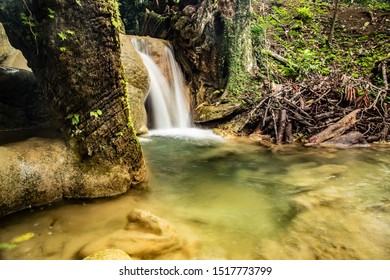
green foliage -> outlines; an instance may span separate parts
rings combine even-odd
[[[84,130],[79,129],[78,125],[80,122],[80,115],[76,113],[72,113],[68,115],[66,119],[70,120],[73,127],[69,132],[72,138],[73,137],[80,135],[83,131]]]
[[[35,20],[28,16],[23,12],[20,13],[20,17],[21,19],[23,24],[28,26],[31,27],[35,27],[36,25]]]
[[[48,8],[48,17],[52,19],[56,18],[55,17],[55,11],[50,8]]]
[[[62,52],[64,52],[68,49],[65,47],[61,47],[58,49]]]
[[[332,48],[328,47],[326,43],[329,30],[330,15],[330,4],[323,1],[288,0],[286,1],[273,1],[267,12],[258,13],[254,12],[251,29],[256,58],[261,72],[266,74],[273,81],[280,82],[286,79],[293,79],[297,80],[314,73],[328,75],[336,71],[356,77],[367,77],[371,75],[371,70],[376,62],[384,59],[388,53],[389,45],[388,34],[364,32],[372,24],[364,26],[364,22],[358,26],[362,31],[362,35],[358,36],[344,26],[337,26]],[[289,63],[283,63],[271,56],[269,52],[264,50],[271,50],[284,58]],[[365,5],[368,6],[368,2],[377,4],[370,4],[369,11],[371,6],[382,7],[390,6],[386,3],[375,1],[366,1]],[[388,42],[380,45],[376,42]]]
[[[90,116],[93,117],[97,118],[102,115],[102,112],[99,108],[98,110],[90,112]]]
[[[296,13],[297,11],[297,18],[301,20],[305,23],[310,22],[312,19],[313,21],[314,16],[311,12],[309,8],[307,7],[300,7],[302,8],[297,8]]]
[[[68,38],[67,37],[66,34],[62,32],[61,32],[57,33],[57,34],[63,42],[64,41]]]
[[[81,7],[82,6],[81,1],[82,0],[74,0],[74,1],[77,5]]]
[[[79,114],[75,113],[71,113],[73,114],[69,114],[67,117],[67,119],[71,120],[71,124],[75,126],[75,125],[79,124],[80,120],[80,118]]]
[[[75,36],[75,32],[71,30],[67,29],[69,30],[66,30],[66,33],[73,36],[74,34]]]

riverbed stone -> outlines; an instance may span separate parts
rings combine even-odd
[[[277,259],[296,260],[307,260],[311,259],[324,260],[359,260],[382,259],[388,259],[388,253],[390,249],[389,241],[389,225],[377,219],[370,215],[357,215],[349,210],[336,207],[317,207],[309,211],[303,212],[297,216],[289,226],[287,233],[268,239],[262,241],[253,250],[253,258],[271,260]],[[374,238],[372,232],[376,233]]]
[[[300,187],[305,187],[314,188],[320,186],[320,185],[329,183],[329,181],[336,178],[348,170],[347,166],[335,164],[327,164],[318,166],[313,162],[306,162],[308,163],[295,164],[288,168],[287,174],[283,177],[282,181],[286,184],[292,185]]]
[[[149,212],[139,209],[132,209],[127,216],[128,221],[125,227],[105,236],[98,240],[92,242],[83,247],[79,253],[82,258],[103,250],[110,249],[119,249],[124,251],[134,259],[187,259],[188,255],[184,247],[184,241],[178,235],[175,228],[169,223],[163,219],[154,215]]]
[[[106,250],[99,251],[91,255],[84,258],[84,260],[131,260],[131,258],[127,253],[122,250],[116,249],[104,249]]]

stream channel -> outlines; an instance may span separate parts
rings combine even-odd
[[[78,259],[77,253],[85,244],[126,226],[126,214],[133,208],[146,210],[168,221],[187,242],[190,259],[390,259],[390,152],[388,146],[378,146],[362,149],[338,149],[286,147],[278,151],[247,143],[222,140],[214,137],[177,137],[156,135],[152,134],[141,141],[151,176],[148,191],[132,191],[119,197],[108,199],[65,202],[36,209],[26,210],[0,219],[0,243],[29,232],[34,233],[34,237],[11,250],[0,250],[0,259]]]

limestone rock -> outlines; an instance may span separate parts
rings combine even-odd
[[[147,116],[144,104],[149,88],[149,79],[147,71],[140,56],[134,48],[131,42],[131,36],[124,35],[120,34],[121,46],[121,59],[123,64],[128,85],[127,89],[130,106],[131,115],[134,127],[138,135],[147,133],[144,128],[147,123]]]
[[[211,121],[220,120],[233,115],[241,110],[241,104],[239,103],[229,104],[231,103],[225,103],[227,104],[213,105],[201,105],[196,108],[196,122],[199,123],[207,122]]]
[[[82,198],[93,198],[114,196],[124,193],[131,187],[132,179],[128,174],[126,166],[118,165],[113,165],[109,168],[105,167],[92,167],[79,161],[79,156],[74,148],[67,146],[64,141],[57,139],[32,138],[25,141],[17,142],[0,146],[0,217],[18,211],[28,208],[47,204],[65,198],[75,199]]]
[[[123,251],[118,249],[107,249],[105,250],[99,251],[91,255],[84,258],[84,260],[131,260],[131,257]]]
[[[80,256],[85,257],[106,249],[119,249],[124,251],[133,258],[138,259],[149,259],[168,258],[177,252],[183,251],[183,242],[177,234],[175,228],[166,221],[148,212],[138,209],[133,209],[127,216],[128,222],[124,229],[118,230],[98,240],[88,244],[80,251]]]
[[[27,66],[27,61],[20,50],[18,50],[12,47],[9,42],[5,31],[1,23],[0,24],[0,66],[2,66],[21,69],[26,70],[32,70]]]
[[[8,39],[2,24],[0,24],[0,62],[1,62],[7,58],[10,51],[11,51],[11,47],[8,41]]]
[[[61,199],[62,197],[62,186],[63,180],[62,175],[64,171],[69,172],[71,168],[65,163],[69,163],[68,156],[68,150],[62,142],[58,140],[44,140],[34,139],[0,147],[0,216],[33,206],[43,205]]]

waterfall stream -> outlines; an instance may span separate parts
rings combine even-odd
[[[147,40],[133,38],[132,42],[134,46],[139,53],[149,74],[151,84],[148,96],[151,104],[151,110],[152,128],[157,130],[178,128],[182,129],[191,128],[191,122],[189,106],[185,96],[183,76],[179,66],[176,61],[173,52],[169,46],[165,46],[161,64],[166,65],[168,69],[166,75],[163,74],[161,67],[153,60],[152,51]],[[170,77],[168,80],[167,75]]]
[[[222,140],[222,138],[216,135],[211,131],[197,128],[192,125],[190,107],[185,88],[184,78],[181,70],[176,60],[170,45],[156,39],[133,37],[132,42],[135,48],[139,53],[148,72],[151,83],[147,99],[148,110],[148,128],[151,129],[149,135],[188,138]],[[159,47],[153,46],[152,39],[160,45]],[[165,47],[163,51],[154,49],[155,48],[161,48],[161,44]]]

